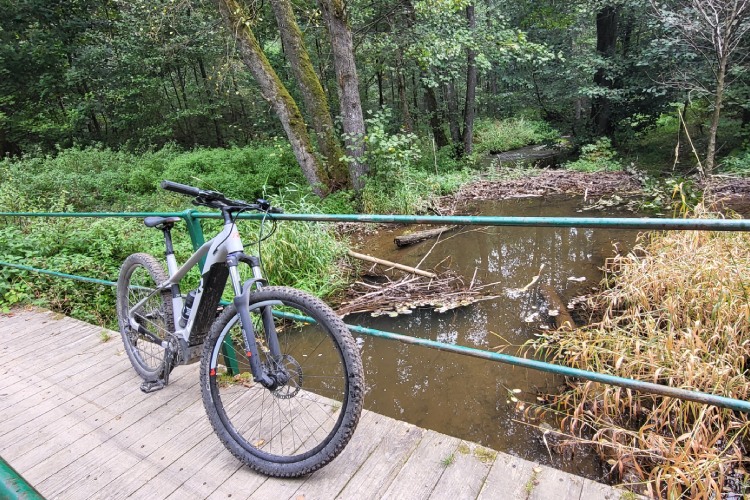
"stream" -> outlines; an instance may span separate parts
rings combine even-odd
[[[363,314],[346,316],[347,323],[475,348],[519,354],[521,345],[549,325],[548,306],[539,286],[547,285],[557,292],[564,303],[589,291],[600,282],[605,259],[633,246],[638,232],[633,230],[517,227],[468,227],[442,235],[438,243],[433,239],[399,250],[392,239],[405,231],[405,227],[394,226],[379,233],[359,249],[365,253],[415,267],[424,258],[420,268],[429,269],[439,264],[461,274],[465,282],[496,283],[488,291],[499,298],[442,313],[425,308],[395,318]],[[605,480],[605,469],[594,454],[579,447],[565,456],[549,451],[538,427],[543,422],[526,420],[520,407],[536,403],[538,395],[559,392],[564,382],[562,377],[461,355],[364,336],[358,336],[369,389],[366,399],[367,409],[404,421],[593,479]],[[632,217],[632,212],[616,209],[581,212],[585,203],[581,197],[537,197],[485,202],[469,207],[469,212],[481,215],[528,216],[591,216]],[[546,416],[546,424],[558,428],[553,416]],[[537,274],[540,279],[525,291],[521,291]]]

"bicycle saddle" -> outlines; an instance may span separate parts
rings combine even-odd
[[[161,229],[171,229],[175,222],[181,221],[181,218],[176,216],[171,217],[149,216],[144,219],[144,224],[148,227],[157,227]]]

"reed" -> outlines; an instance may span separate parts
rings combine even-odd
[[[748,368],[750,357],[750,273],[750,233],[686,232],[660,233],[642,237],[639,246],[627,256],[618,256],[607,263],[604,290],[590,302],[600,319],[585,328],[547,333],[531,345],[566,365],[688,389],[692,389],[747,400],[750,395]],[[645,486],[649,494],[666,498],[723,498],[750,493],[747,452],[750,447],[750,418],[740,412],[587,382],[574,383],[571,390],[555,398],[558,408],[564,411],[563,427],[589,439],[623,482]],[[713,217],[699,206],[693,216]]]

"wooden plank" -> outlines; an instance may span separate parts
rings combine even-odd
[[[192,427],[196,425],[201,419],[205,420],[201,402],[195,398],[195,394],[184,394],[185,398],[177,398],[170,404],[145,417],[141,421],[122,432],[116,442],[106,442],[106,447],[111,453],[101,453],[106,450],[101,448],[91,453],[94,462],[71,465],[86,472],[86,479],[57,490],[56,494],[61,494],[71,498],[88,498],[93,495],[103,498],[114,498],[114,492],[118,491],[120,482],[125,488],[136,489],[142,482],[140,478],[143,474],[146,481],[159,470],[175,460],[182,451],[171,442],[178,439],[181,434],[193,432]],[[70,472],[65,477],[69,478]]]
[[[290,497],[296,498],[302,496],[307,500],[323,500],[334,497],[344,488],[349,480],[372,454],[393,425],[393,419],[368,411],[363,411],[363,415],[351,440],[339,457],[329,464],[311,475]]]
[[[584,479],[549,467],[543,467],[541,471],[537,474],[532,488],[528,498],[530,500],[546,500],[550,498],[555,498],[561,500],[579,500],[582,492]]]
[[[445,471],[449,460],[454,460],[460,440],[434,431],[428,430],[416,449],[411,455],[381,498],[401,499],[407,497],[414,499],[424,499],[429,498],[435,486]]]
[[[210,495],[238,470],[243,466],[221,443],[216,435],[206,438],[219,446],[223,451],[216,453],[213,457],[207,458],[203,465],[197,473],[187,478],[176,491],[167,497],[168,500],[182,500],[186,495],[195,498],[206,498]],[[248,488],[254,489],[258,486],[254,484],[256,480],[261,481],[268,479],[263,476],[257,475],[252,483],[248,484]]]
[[[499,498],[516,499],[526,499],[533,488],[534,469],[538,467],[541,472],[541,466],[519,458],[504,454],[498,454],[479,494],[478,499],[484,499],[491,500]]]
[[[218,455],[223,454],[233,458],[230,453],[216,437],[206,418],[205,422],[209,429],[207,434],[194,446],[185,448],[185,453],[174,462],[143,484],[131,495],[135,498],[154,499],[166,498],[173,494],[180,500],[203,499],[220,484],[216,476],[211,478],[211,485],[207,484],[210,477],[206,476],[201,485],[207,487],[208,493],[196,491],[193,485],[203,473],[206,464],[214,463]],[[240,463],[235,460],[238,468]]]
[[[445,465],[445,469],[430,495],[430,499],[445,500],[476,499],[496,458],[496,452],[470,442],[461,441],[458,446],[450,464]]]
[[[126,421],[127,416],[136,412],[125,413],[122,419],[116,420],[92,433],[86,435],[70,447],[76,450],[67,456],[63,467],[53,467],[46,473],[47,478],[32,481],[44,496],[53,497],[63,494],[70,498],[86,498],[95,492],[100,478],[103,482],[116,470],[122,472],[144,456],[137,447],[148,445],[143,436],[148,436],[148,443],[160,444],[174,435],[174,430],[167,425],[159,426],[162,421],[166,421],[173,407],[181,408],[190,400],[195,401],[194,394],[182,392],[175,397],[163,396],[169,400]],[[48,463],[44,461],[26,474],[30,482]],[[139,410],[161,393],[151,393],[147,401],[134,408]],[[78,443],[86,443],[86,449],[82,454]],[[102,467],[103,463],[107,464],[106,470]],[[135,449],[128,449],[138,443]],[[125,424],[119,424],[125,419]]]
[[[7,355],[13,355],[15,350],[28,345],[33,338],[37,345],[48,345],[55,341],[65,338],[67,332],[74,332],[81,329],[85,329],[94,328],[94,326],[66,318],[58,320],[53,320],[42,318],[33,318],[13,328],[6,328],[0,335],[0,342],[4,346],[8,346],[3,353]]]
[[[72,327],[68,330],[64,330],[59,338],[51,339],[32,337],[24,340],[25,344],[19,344],[19,347],[8,354],[4,361],[5,366],[12,369],[14,367],[25,372],[29,372],[29,365],[49,367],[64,361],[67,357],[86,352],[103,344],[100,334],[102,330],[96,327],[92,327],[83,329]]]
[[[38,439],[49,444],[59,432],[65,432],[67,428],[65,420],[74,414],[79,414],[86,411],[83,407],[89,403],[94,410],[95,406],[89,401],[100,401],[105,394],[131,381],[132,375],[128,369],[123,368],[119,371],[113,370],[112,376],[84,393],[82,393],[49,411],[32,417],[26,422],[0,437],[0,457],[7,447],[27,448],[32,441]]]
[[[425,434],[424,430],[400,421],[394,421],[388,432],[372,454],[365,461],[336,498],[349,499],[353,498],[364,499],[379,499],[392,482]]]
[[[40,377],[48,384],[47,389],[41,391],[42,396],[31,398],[27,391],[20,390],[14,393],[21,397],[21,401],[16,401],[12,407],[4,407],[0,412],[8,427],[21,424],[12,419],[17,416],[25,420],[22,414],[32,406],[36,406],[35,411],[41,412],[50,409],[50,405],[55,405],[55,401],[59,404],[74,396],[58,389],[57,382],[63,382],[68,386],[72,388],[79,384],[83,390],[96,384],[100,376],[98,371],[109,369],[120,361],[117,357],[110,354],[104,357],[93,354],[79,359],[69,359],[67,365],[55,366],[50,375]],[[48,399],[51,395],[52,399]]]
[[[111,351],[112,355],[120,357],[124,355],[124,351],[120,343],[103,342],[99,339],[92,340],[87,345],[75,344],[71,343],[60,349],[47,353],[36,353],[32,350],[30,355],[21,358],[16,362],[9,362],[3,365],[6,372],[22,376],[22,382],[35,381],[60,371],[62,365],[70,366],[76,360],[97,357],[101,351]],[[4,393],[11,393],[22,389],[26,390],[28,385],[19,385],[17,377],[16,382],[3,384],[0,388]]]
[[[50,456],[46,456],[41,449],[41,457],[37,456],[36,459],[42,458],[36,465],[27,470],[19,470],[32,484],[38,485],[50,478],[61,478],[62,483],[66,482],[67,467],[79,458],[84,456],[105,442],[118,438],[119,433],[180,395],[186,388],[172,383],[167,389],[147,395],[142,393],[135,383],[127,398],[103,409],[98,422],[93,422],[88,418],[70,430],[64,438],[75,436],[82,436],[74,440],[70,440],[66,448]],[[197,377],[191,377],[189,390],[194,390]],[[26,457],[14,461],[18,470]],[[49,479],[51,484],[55,484],[53,479]]]

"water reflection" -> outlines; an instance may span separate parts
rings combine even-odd
[[[539,289],[539,285],[550,285],[565,301],[581,294],[601,279],[601,266],[615,251],[632,245],[637,232],[620,230],[561,228],[469,227],[444,237],[443,242],[428,241],[403,249],[396,249],[392,239],[404,229],[383,234],[366,245],[372,255],[414,266],[424,258],[423,269],[448,263],[451,269],[461,274],[466,282],[493,283],[488,292],[500,298],[440,314],[425,308],[397,318],[358,315],[347,318],[347,322],[439,341],[484,349],[494,349],[505,345],[504,352],[516,354],[521,344],[539,332],[541,326],[548,324],[547,305]],[[549,374],[385,340],[363,337],[361,343],[369,391],[366,402],[368,409],[428,428],[483,444],[490,447],[591,477],[600,477],[601,470],[590,457],[575,457],[573,462],[564,463],[558,455],[551,458],[537,430],[520,422],[522,416],[511,396],[523,401],[535,402],[537,394],[556,391],[564,380]],[[576,216],[583,200],[576,198],[553,199],[535,198],[485,203],[474,212],[485,215],[552,216]],[[598,213],[602,216],[632,215],[611,213]],[[513,389],[521,389],[521,394],[512,394]]]

